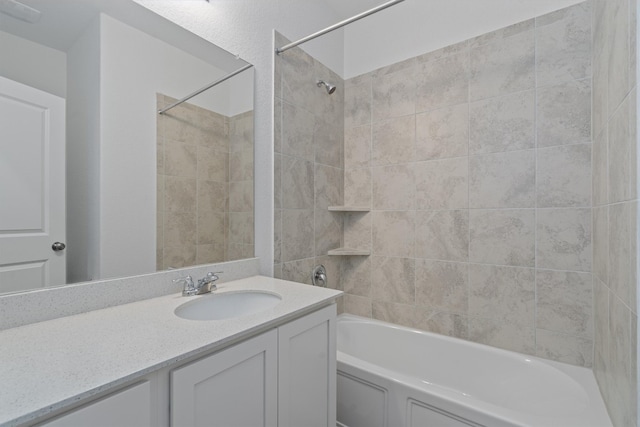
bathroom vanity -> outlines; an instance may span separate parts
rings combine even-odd
[[[109,426],[189,426],[194,425],[255,426],[335,426],[336,350],[335,346],[336,310],[335,299],[341,292],[259,276],[219,284],[215,294],[190,297],[174,294],[0,331],[3,350],[0,355],[0,425],[70,426],[74,425]],[[176,315],[176,308],[200,299],[212,299],[232,293],[240,295],[247,292],[279,296],[281,301],[269,308],[234,317],[233,311],[218,320],[187,320]]]

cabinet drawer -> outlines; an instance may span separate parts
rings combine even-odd
[[[94,401],[51,420],[38,425],[42,427],[84,427],[88,426],[97,427],[142,427],[146,426],[151,427],[151,389],[149,381],[144,381],[123,390],[116,392],[96,401]]]

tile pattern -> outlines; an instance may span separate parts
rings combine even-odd
[[[356,186],[366,181],[368,198],[367,204],[371,203],[370,174],[364,179],[357,174],[359,170],[369,172],[371,153],[371,127],[357,128],[361,122],[369,122],[372,109],[371,86],[366,84],[345,86],[344,81],[325,66],[298,47],[275,57],[275,152],[274,185],[275,189],[274,260],[275,277],[310,284],[312,268],[320,263],[327,268],[330,288],[343,289],[341,278],[342,268],[339,258],[327,256],[328,250],[340,247],[343,242],[343,214],[328,211],[327,207],[344,204],[343,190],[345,180]],[[349,274],[346,282],[353,298],[343,298],[338,306],[370,316],[371,310],[357,298],[368,292],[355,274]],[[383,150],[388,148],[389,136],[392,140],[394,130],[403,127],[390,125],[379,138]],[[335,93],[330,95],[316,85],[316,79],[321,79],[337,86]],[[399,90],[404,82],[388,80],[388,87]],[[356,172],[345,177],[344,164],[348,164]],[[282,35],[276,33],[277,44],[289,43]],[[345,104],[345,91],[351,94],[351,104]],[[344,122],[349,122],[350,134],[344,135]],[[375,108],[385,108],[379,102]]]
[[[636,23],[637,0],[594,0],[592,13],[593,31],[593,133],[594,137],[592,185],[593,189],[593,288],[594,372],[614,426],[637,426],[638,413],[637,402],[638,391],[637,382],[637,265],[638,257],[636,244],[638,195],[637,186],[637,163],[638,155],[636,97]],[[570,323],[572,328],[582,328],[581,319],[572,317],[556,320]]]
[[[189,103],[185,103],[158,117],[157,129],[158,163],[157,270],[254,257],[253,201],[253,112],[249,111],[232,117],[227,117]],[[159,108],[176,100],[158,93],[157,102]]]
[[[591,4],[583,3],[359,76],[345,82],[344,202],[371,206],[371,213],[344,215],[344,241],[373,252],[369,258],[348,257],[341,262],[345,310],[440,333],[588,367],[593,365],[592,249],[592,163],[591,114]],[[630,239],[610,250],[619,259],[630,251]],[[611,133],[630,139],[629,122],[621,122]],[[618,238],[607,235],[597,237],[610,245]],[[625,142],[625,153],[631,153],[631,143]],[[620,176],[630,176],[632,171],[620,170]],[[622,236],[626,231],[621,228],[615,235]],[[630,117],[630,113],[618,112],[619,116]],[[626,187],[615,194],[628,194]]]

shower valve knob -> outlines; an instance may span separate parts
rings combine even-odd
[[[328,283],[328,280],[325,267],[322,265],[318,265],[313,269],[312,274],[312,285],[322,287],[327,287]]]

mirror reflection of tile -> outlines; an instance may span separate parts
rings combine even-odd
[[[158,147],[157,270],[253,257],[253,110],[229,117],[189,103],[185,103],[158,117]],[[176,100],[158,93],[157,98],[158,109]]]

